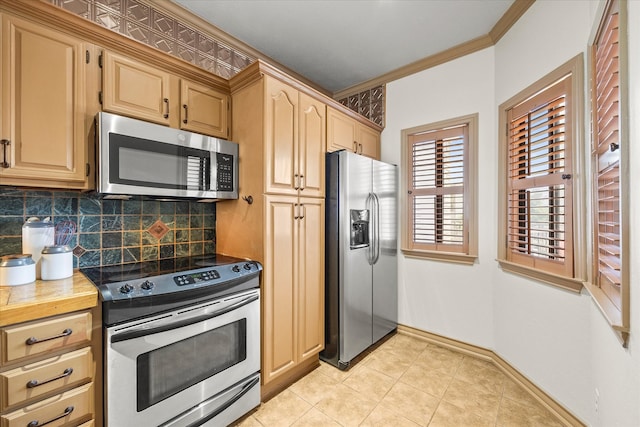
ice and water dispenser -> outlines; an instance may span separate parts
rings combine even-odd
[[[370,215],[369,210],[366,209],[362,210],[350,210],[350,249],[364,248],[369,246],[369,219]]]

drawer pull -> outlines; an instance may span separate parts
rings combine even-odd
[[[62,414],[55,417],[41,424],[40,424],[38,420],[34,420],[28,423],[26,427],[37,427],[46,425],[65,417],[72,413],[74,409],[74,406],[70,406],[66,408]]]
[[[70,376],[73,372],[73,368],[68,368],[63,371],[63,373],[57,376],[41,382],[39,382],[36,380],[30,380],[26,385],[27,388],[34,388],[41,385],[49,383],[53,381],[61,379]]]
[[[31,337],[26,340],[26,345],[32,345],[43,342],[55,339],[60,338],[66,337],[71,335],[73,331],[69,328],[66,328],[61,334],[47,338],[39,339],[35,337]]]

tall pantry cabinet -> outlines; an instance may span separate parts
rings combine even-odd
[[[240,200],[217,204],[217,252],[255,259],[264,265],[262,286],[262,398],[267,399],[284,385],[318,365],[318,352],[324,348],[324,166],[326,140],[326,105],[296,87],[293,83],[258,71],[265,64],[256,64],[232,80],[232,139],[239,143]]]

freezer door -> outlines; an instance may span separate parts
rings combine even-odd
[[[348,152],[342,150],[340,157],[339,210],[341,229],[339,238],[340,252],[340,358],[341,363],[347,363],[372,344],[372,270],[367,259],[368,245],[352,247],[351,242],[351,215],[353,211],[360,211],[364,217],[367,208],[367,200],[371,192],[371,184],[372,164],[371,159]]]
[[[377,261],[373,266],[373,342],[377,341],[397,327],[398,310],[397,271],[397,226],[398,222],[397,213],[398,172],[396,166],[373,160],[372,164],[373,172],[373,192],[376,196],[377,205],[374,209],[372,222],[375,233],[373,245]]]

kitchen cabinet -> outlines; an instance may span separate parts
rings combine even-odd
[[[97,62],[92,54],[95,48],[79,39],[27,20],[4,13],[2,17],[2,39],[0,49],[2,58],[0,91],[2,102],[0,126],[1,151],[0,156],[0,184],[7,185],[84,189],[93,186],[93,181],[90,177],[91,140],[90,129],[97,105],[88,99],[97,85]]]
[[[263,327],[266,334],[263,346],[264,358],[262,366],[264,382],[266,384],[308,359],[317,356],[324,346],[324,200],[317,198],[300,198],[289,196],[268,195],[266,199],[266,231],[265,242],[266,246],[263,279],[263,304],[264,308]]]
[[[106,111],[186,130],[228,139],[228,120],[229,96],[205,85],[197,83],[136,60],[105,50],[102,55],[103,80],[102,109]]]
[[[0,426],[6,427],[32,425],[41,425],[56,420],[59,425],[75,425],[93,421],[96,417],[95,403],[96,399],[94,387],[96,368],[92,346],[92,333],[94,326],[92,311],[86,310],[7,326],[0,328],[0,391]]]
[[[351,117],[331,107],[327,107],[327,151],[330,152],[343,149],[379,160],[380,156],[380,133],[376,130],[363,124]]]
[[[294,194],[310,197],[324,197],[324,176],[325,128],[325,105],[305,94],[269,76],[265,76],[266,105],[265,110],[265,143],[266,169],[265,192],[273,194]]]
[[[303,87],[279,73],[265,73],[260,62],[232,79],[232,138],[239,143],[240,173],[239,199],[218,204],[216,208],[216,250],[224,254],[255,259],[263,264],[262,287],[262,399],[267,399],[318,365],[318,355],[324,346],[324,192],[326,136],[326,104]]]

